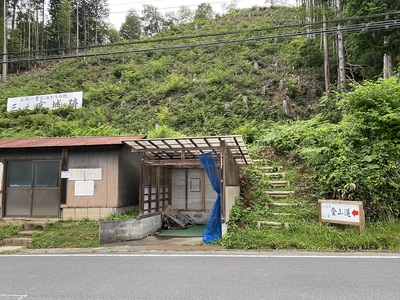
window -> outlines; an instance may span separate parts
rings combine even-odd
[[[8,170],[7,175],[7,187],[31,187],[32,183],[32,162],[30,161],[23,161],[19,162],[9,162],[7,166]]]

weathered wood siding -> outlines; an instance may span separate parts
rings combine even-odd
[[[67,187],[67,198],[66,205],[69,207],[118,207],[118,167],[119,151],[118,147],[100,147],[98,148],[70,148],[68,155],[68,169],[81,169],[98,168],[102,169],[102,179],[94,181],[94,196],[75,196],[75,180],[68,180]]]

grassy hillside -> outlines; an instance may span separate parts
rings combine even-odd
[[[295,29],[282,28],[274,30],[250,31],[255,28],[271,28],[275,26],[298,22],[293,8],[278,8],[260,10],[252,9],[235,11],[227,15],[206,21],[202,24],[187,24],[177,25],[154,36],[143,43],[88,50],[87,54],[121,52],[129,50],[156,49],[151,51],[93,56],[82,58],[35,63],[34,70],[22,74],[14,75],[5,83],[0,83],[0,119],[1,137],[64,136],[130,134],[145,134],[154,129],[157,124],[185,135],[202,135],[242,133],[251,141],[256,133],[278,119],[299,119],[307,117],[312,113],[313,104],[317,103],[322,92],[321,70],[295,67],[300,65],[299,45],[303,44],[302,38],[276,38],[256,41],[256,37],[277,36]],[[67,92],[83,91],[83,108],[78,110],[63,108],[56,111],[47,110],[6,112],[7,97],[13,97]],[[176,49],[167,48],[188,45],[198,45],[192,47]],[[186,39],[172,40],[183,36],[192,36]],[[238,42],[228,42],[249,39],[254,41]]]

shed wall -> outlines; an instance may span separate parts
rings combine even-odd
[[[191,169],[177,168],[172,169],[171,186],[171,203],[174,208],[182,210],[211,210],[217,196],[216,192],[213,189],[209,180],[205,175],[203,169],[195,168]],[[193,185],[199,178],[201,182],[200,191],[197,191]],[[191,179],[192,181],[192,188],[191,185]]]
[[[79,196],[75,195],[75,188],[78,181],[69,179],[67,185],[67,196],[66,207],[93,207],[118,207],[118,182],[119,178],[118,169],[118,161],[119,155],[117,147],[103,147],[101,148],[91,149],[83,148],[73,148],[69,149],[68,160],[68,169],[101,169],[101,180],[94,180],[94,192],[93,196]]]

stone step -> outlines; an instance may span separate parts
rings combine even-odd
[[[266,194],[272,197],[277,198],[282,198],[287,197],[294,194],[294,191],[265,191]]]
[[[281,213],[283,212],[279,213],[275,212],[274,213],[270,213],[271,215],[276,216],[285,216],[290,217],[288,216],[293,216],[293,214],[289,213]]]
[[[253,159],[253,161],[252,159],[253,163],[264,163],[267,161],[264,159]]]
[[[270,204],[270,205],[282,207],[288,207],[290,206],[295,207],[299,205],[296,203],[279,202],[273,202],[271,203]]]
[[[279,228],[283,227],[287,228],[289,227],[289,223],[287,222],[283,222],[265,221],[257,221],[257,227],[260,228],[263,226],[269,226],[275,228]]]
[[[260,169],[266,172],[282,172],[283,170],[283,166],[263,166],[265,167],[261,167]]]
[[[9,237],[11,238],[7,238],[3,239],[2,244],[2,246],[21,246],[28,247],[32,240],[30,237]]]
[[[36,220],[31,220],[27,221],[24,225],[24,229],[27,230],[41,230],[45,228],[46,224],[58,222],[60,220],[58,219],[40,219]]]
[[[290,181],[284,180],[280,180],[282,181],[269,181],[268,184],[272,185],[274,187],[289,187],[290,185]]]
[[[283,172],[266,172],[268,173],[263,173],[262,176],[267,177],[283,178],[286,178],[287,173]]]
[[[22,231],[21,231],[17,234],[21,237],[31,237],[32,235],[32,231],[28,230],[24,230]]]

